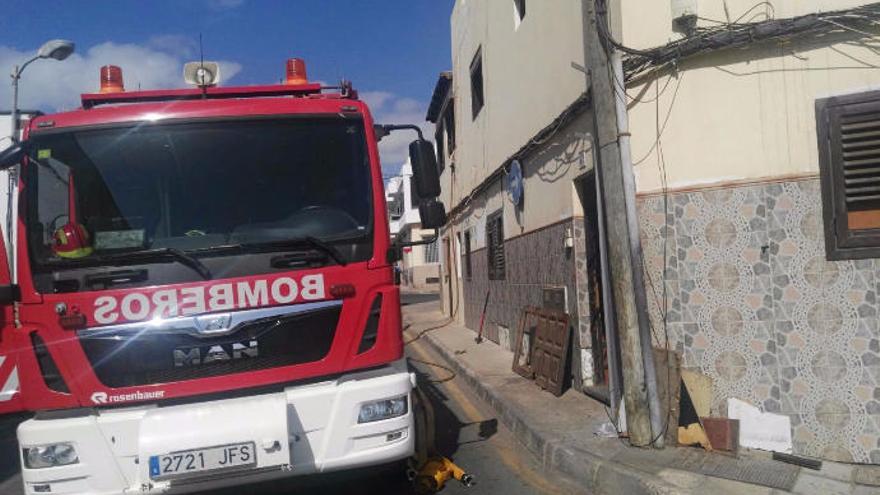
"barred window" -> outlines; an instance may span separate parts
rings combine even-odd
[[[488,276],[489,280],[505,280],[505,262],[504,239],[503,222],[502,211],[497,211],[488,217],[486,228]]]
[[[431,263],[439,263],[439,249],[438,240],[434,239],[436,240],[432,243],[424,246],[424,261],[426,264]]]
[[[471,246],[471,231],[467,229],[464,233],[464,258],[465,276],[468,280],[472,278]]]

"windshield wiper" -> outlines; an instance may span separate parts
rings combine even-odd
[[[202,278],[207,280],[212,278],[212,274],[207,266],[195,257],[190,255],[183,251],[175,248],[164,247],[162,248],[157,248],[102,255],[89,258],[98,261],[136,261],[142,259],[146,259],[165,258],[170,257],[177,261],[181,264],[190,268],[198,273]]]
[[[310,247],[324,253],[339,265],[344,267],[348,263],[338,249],[329,243],[312,236],[302,237],[287,239],[257,242],[243,243],[222,245],[211,248],[208,248],[204,251],[217,251],[236,250],[244,252],[269,252],[281,250],[286,250],[306,246]]]

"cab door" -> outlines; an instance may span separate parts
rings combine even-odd
[[[16,412],[23,410],[18,363],[18,347],[15,342],[14,335],[14,318],[13,305],[18,296],[18,287],[12,285],[6,247],[4,238],[0,234],[0,414]]]

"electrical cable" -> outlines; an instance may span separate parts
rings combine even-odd
[[[759,2],[739,16],[735,21],[728,23],[712,19],[703,19],[716,25],[709,27],[701,27],[691,34],[680,39],[651,49],[637,49],[625,46],[612,36],[602,21],[598,26],[598,31],[603,44],[613,47],[625,53],[624,64],[625,80],[628,81],[645,76],[654,71],[663,69],[669,63],[716,51],[752,45],[756,43],[770,42],[787,43],[797,39],[813,39],[831,34],[847,33],[872,38],[876,36],[875,30],[880,30],[880,2],[847,9],[814,13],[787,18],[777,19],[771,2]],[[769,12],[764,13],[766,19],[755,22],[740,22],[762,6],[768,7]],[[598,10],[604,16],[605,8]],[[599,0],[600,5],[604,5],[604,0]]]
[[[633,162],[633,167],[637,166],[649,158],[656,148],[666,128],[672,113],[673,108],[677,100],[677,97],[684,75],[683,73],[679,73],[677,79],[677,83],[662,126],[658,133],[657,138],[643,157]]]
[[[407,361],[418,363],[437,368],[447,371],[451,375],[438,379],[432,379],[427,380],[428,383],[435,384],[440,384],[448,382],[456,378],[457,374],[453,369],[447,366],[428,361],[423,360],[411,357],[407,357]]]

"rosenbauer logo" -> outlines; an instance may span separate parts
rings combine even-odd
[[[109,395],[104,392],[96,392],[91,395],[91,399],[94,404],[100,405],[114,403],[133,401],[138,401],[160,399],[164,397],[165,390],[158,390],[160,391],[146,392],[136,391],[132,393],[124,394],[119,394]]]
[[[161,289],[151,293],[133,292],[121,297],[109,295],[96,298],[94,303],[93,320],[100,324],[113,324],[121,319],[133,322],[152,319],[192,315],[208,312],[223,311],[293,303],[298,300],[319,300],[325,297],[323,274],[303,276],[299,281],[290,277],[280,277],[272,280],[266,279],[183,288]]]

